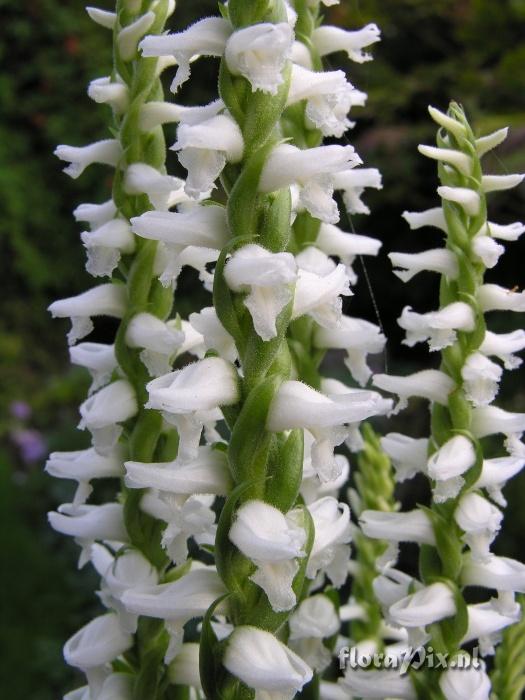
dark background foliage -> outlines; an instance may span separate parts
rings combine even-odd
[[[84,90],[90,80],[110,72],[110,34],[90,22],[79,0],[0,0],[1,25],[0,56],[3,68],[0,78],[0,253],[2,283],[0,341],[0,550],[1,554],[0,685],[5,697],[51,700],[79,682],[74,673],[62,663],[61,644],[98,610],[95,576],[87,569],[76,572],[76,546],[48,529],[45,512],[71,497],[71,485],[52,480],[42,473],[46,450],[86,447],[87,437],[75,431],[77,408],[87,389],[85,373],[69,367],[64,334],[67,324],[50,319],[45,309],[52,299],[77,293],[90,286],[72,210],[79,202],[106,200],[110,187],[108,171],[93,168],[78,181],[67,179],[52,152],[57,143],[80,145],[108,136],[106,111],[89,100]],[[406,303],[423,312],[436,306],[436,284],[429,274],[405,286],[392,275],[386,254],[392,250],[415,251],[439,245],[439,235],[431,231],[410,232],[399,214],[406,208],[416,210],[436,205],[434,165],[417,154],[417,143],[433,143],[434,129],[425,109],[429,103],[446,110],[449,98],[463,102],[479,134],[509,124],[514,127],[506,144],[486,159],[487,169],[497,174],[525,170],[525,0],[344,0],[329,12],[331,22],[352,29],[374,20],[382,27],[383,41],[374,47],[375,62],[359,65],[348,63],[340,53],[329,58],[332,67],[346,67],[351,81],[370,95],[367,108],[354,110],[358,125],[348,136],[368,166],[382,169],[385,189],[366,196],[373,215],[352,220],[355,231],[377,236],[384,242],[381,257],[366,261],[366,271],[358,266],[360,281],[347,312],[382,324],[389,339],[387,356],[378,359],[376,368],[405,373],[422,367],[429,361],[425,349],[403,349],[395,320]],[[519,557],[525,518],[521,503],[525,482],[519,477],[508,491],[509,509],[497,550]],[[504,224],[524,217],[525,187],[492,197],[491,218]],[[523,287],[523,243],[513,244],[498,266],[497,281],[510,287]],[[179,98],[187,104],[204,103],[215,91],[213,70],[205,62]],[[198,17],[215,12],[215,3],[207,0],[180,0],[170,26],[181,29]],[[503,385],[503,404],[510,409],[524,409],[523,373],[515,372]],[[395,427],[417,434],[425,430],[426,410],[416,402]],[[187,274],[177,292],[184,310],[191,310],[198,293],[194,278]],[[512,330],[523,320],[503,318],[501,329]],[[98,339],[110,337],[111,326],[97,326]]]

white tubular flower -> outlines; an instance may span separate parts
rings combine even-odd
[[[97,700],[132,700],[133,692],[133,676],[129,673],[113,673],[106,677],[101,686],[100,691],[96,693]],[[62,700],[92,700],[89,686],[83,686],[64,695]]]
[[[486,268],[490,269],[496,266],[501,256],[505,251],[505,247],[499,244],[489,235],[477,234],[472,241],[472,250],[476,257],[483,263]]]
[[[331,660],[331,652],[323,643],[323,639],[330,637],[338,632],[340,628],[340,619],[332,602],[324,595],[318,594],[309,597],[302,602],[290,617],[289,622],[290,630],[289,643],[291,648],[312,668],[318,672],[323,671],[329,664]]]
[[[228,38],[232,30],[229,22],[223,18],[215,17],[209,17],[201,20],[192,25],[184,31],[173,34],[146,36],[139,45],[144,57],[173,56],[178,64],[177,73],[171,85],[171,91],[176,92],[183,83],[190,78],[190,61],[199,56],[222,56]]]
[[[471,430],[476,437],[480,438],[496,434],[504,434],[507,438],[506,445],[507,449],[512,456],[521,457],[525,456],[525,449],[519,439],[525,430],[525,413],[517,413],[509,412],[494,406],[487,406],[473,409]]]
[[[177,565],[181,565],[187,561],[188,553],[188,539],[193,537],[197,544],[213,544],[215,537],[215,514],[212,508],[214,496],[210,494],[186,496],[154,491],[147,492],[142,498],[140,505],[141,510],[158,520],[164,521],[166,525],[161,538],[161,544],[172,561]]]
[[[419,212],[413,212],[405,211],[401,214],[413,231],[427,226],[437,228],[446,233],[448,229],[442,207],[435,207]]]
[[[434,583],[404,598],[390,606],[389,613],[394,622],[405,627],[423,627],[456,614],[456,606],[453,591],[444,583]]]
[[[522,351],[525,347],[525,331],[521,329],[508,333],[496,334],[486,330],[482,345],[479,347],[479,351],[488,356],[495,356],[503,362],[505,369],[510,370],[515,369],[522,365],[523,360],[513,354]]]
[[[494,238],[507,241],[517,241],[521,235],[525,232],[525,225],[521,222],[515,222],[510,224],[504,225],[497,224],[493,222],[487,222],[480,230],[477,235],[484,234],[492,236]]]
[[[449,395],[455,387],[453,380],[444,372],[437,370],[423,370],[407,376],[399,376],[383,374],[375,374],[372,380],[373,385],[380,389],[399,395],[399,401],[394,411],[396,413],[408,405],[408,399],[413,396],[421,397],[446,406]]]
[[[342,302],[341,295],[348,296],[352,294],[350,290],[347,271],[343,264],[336,265],[322,252],[311,247],[295,258],[299,268],[295,290],[292,319],[298,318],[306,314],[312,317],[323,328],[337,328],[340,324],[342,312]],[[317,269],[320,273],[314,272],[316,265],[308,264],[312,261],[306,262],[308,251],[316,251],[318,255],[313,256],[314,262],[318,262]]]
[[[516,605],[514,610],[506,612],[499,611],[496,600],[494,599],[487,603],[476,604],[467,606],[468,616],[468,626],[467,631],[461,643],[463,644],[473,640],[478,640],[480,651],[483,656],[488,655],[492,655],[496,652],[494,646],[501,641],[501,631],[519,620],[520,616],[520,608]]]
[[[190,107],[162,101],[150,101],[145,103],[140,109],[139,122],[139,126],[142,131],[150,131],[159,126],[169,123],[173,123],[184,122],[190,124],[195,124],[207,120],[216,115],[224,109],[224,103],[221,99],[217,99],[206,105]]]
[[[189,620],[203,616],[211,604],[226,591],[215,570],[205,567],[193,569],[174,582],[162,584],[145,588],[139,591],[131,589],[124,592],[122,596],[122,602],[130,612],[138,614],[165,620],[167,629],[170,634],[170,642],[165,658],[165,663],[170,663],[176,655],[181,650],[183,637],[183,627]]]
[[[403,269],[398,270],[394,269],[393,273],[404,282],[407,282],[420,272],[425,271],[436,272],[450,279],[456,279],[459,271],[456,256],[450,251],[444,248],[428,250],[420,253],[411,254],[405,253],[389,253],[388,256],[394,268],[398,267]]]
[[[95,102],[101,104],[109,104],[116,114],[120,114],[126,110],[128,105],[128,95],[129,91],[127,85],[119,78],[113,82],[111,76],[105,76],[91,81],[88,87],[88,96]]]
[[[367,187],[380,190],[382,187],[382,182],[381,173],[375,168],[358,168],[336,173],[333,178],[334,188],[343,191],[343,199],[345,207],[348,213],[353,214],[370,214],[370,209],[361,201],[361,196]]]
[[[58,508],[58,512],[48,512],[48,520],[52,528],[57,532],[74,537],[76,542],[81,546],[81,553],[78,565],[80,569],[90,559],[91,546],[95,540],[127,542],[128,536],[124,522],[123,505],[116,503],[107,503],[102,505],[82,505],[64,504]]]
[[[466,134],[466,127],[460,122],[444,113],[432,106],[428,106],[428,110],[431,117],[437,124],[455,135],[457,139],[465,138]]]
[[[279,432],[296,428],[307,428],[316,439],[312,447],[312,465],[322,481],[326,482],[339,478],[342,466],[336,462],[333,455],[333,448],[344,441],[350,431],[342,425],[357,423],[373,415],[383,414],[389,410],[392,402],[384,400],[377,392],[362,391],[325,395],[298,381],[284,381],[270,407],[267,420],[267,429],[273,432]]]
[[[389,567],[373,580],[373,586],[374,594],[381,605],[387,624],[393,624],[389,614],[389,608],[395,603],[403,599],[409,594],[409,590],[414,588],[421,587],[417,580],[397,569]]]
[[[191,354],[200,359],[204,358],[206,351],[204,344],[204,338],[188,321],[182,320],[180,323],[180,327],[185,336],[183,344],[178,348],[177,357],[187,353]],[[176,323],[178,326],[178,321],[173,320],[168,322],[169,325]]]
[[[125,340],[128,346],[134,348],[143,348],[140,357],[151,376],[156,377],[171,371],[170,360],[174,355],[178,347],[182,345],[184,338],[184,333],[169,326],[159,318],[151,314],[142,312],[134,316],[130,321],[126,329]]]
[[[433,492],[433,498],[435,502],[440,503],[457,496],[465,482],[462,475],[476,463],[476,454],[472,441],[462,435],[456,435],[446,442],[428,459],[427,470],[428,476],[436,482]]]
[[[242,133],[236,121],[230,116],[224,114],[215,116],[205,121],[194,124],[180,123],[177,132],[177,141],[170,149],[179,151],[178,158],[181,164],[188,172],[185,188],[186,193],[193,199],[198,199],[203,193],[207,193],[215,187],[215,182],[227,162],[237,162],[241,160],[243,154],[244,144]]]
[[[366,362],[368,354],[377,354],[383,351],[386,341],[378,326],[362,319],[353,318],[346,316],[342,316],[339,325],[332,329],[320,328],[316,329],[314,337],[314,346],[321,348],[336,348],[346,350],[347,354],[345,364],[355,380],[362,386],[366,384],[372,373]]]
[[[482,470],[479,478],[474,486],[477,488],[486,488],[492,500],[504,507],[508,504],[502,493],[502,489],[508,480],[520,472],[525,465],[525,457],[502,457],[498,458],[488,459],[483,461]]]
[[[341,137],[347,129],[354,124],[348,120],[347,115],[351,107],[355,104],[364,104],[365,95],[354,88],[347,80],[344,71],[314,72],[297,65],[293,65],[290,86],[287,99],[287,106],[306,99],[306,119],[316,128],[320,129],[323,135]]]
[[[296,267],[293,255],[285,252],[273,253],[256,244],[248,244],[237,250],[228,261],[224,270],[225,279],[229,287],[236,292],[249,291],[243,302],[251,315],[255,331],[263,340],[267,341],[277,336],[276,319],[292,298],[292,286],[297,276]]]
[[[237,372],[234,366],[221,358],[210,357],[188,365],[182,369],[169,373],[151,381],[146,385],[149,395],[149,400],[145,407],[162,411],[165,418],[178,428],[180,438],[179,459],[191,459],[197,456],[197,449],[203,426],[209,421],[218,407],[235,404],[239,399],[239,385]]]
[[[375,256],[377,255],[382,245],[381,241],[371,237],[344,232],[333,224],[322,223],[315,243],[317,247],[327,254],[337,256],[346,265],[349,278],[352,284],[357,283],[357,276],[352,268],[356,256],[368,255]]]
[[[495,191],[499,191],[511,189],[519,185],[524,179],[525,175],[521,174],[511,174],[507,175],[483,175],[481,184],[483,192],[488,193]]]
[[[170,664],[167,670],[167,673],[170,683],[182,686],[189,686],[202,692],[199,668],[199,659],[200,647],[199,643],[184,643],[179,652]]]
[[[81,239],[87,252],[86,271],[95,277],[110,276],[120,260],[122,254],[131,254],[135,248],[135,241],[128,222],[117,218],[109,221],[94,230],[81,232]]]
[[[238,355],[234,340],[222,325],[218,318],[214,307],[206,307],[199,312],[190,314],[189,320],[193,328],[202,335],[205,350],[215,350],[222,357],[232,363],[236,361]]]
[[[419,145],[418,150],[421,154],[431,159],[433,159],[452,166],[462,174],[466,176],[470,175],[472,171],[472,158],[458,150],[447,148],[441,148],[425,145]]]
[[[315,29],[312,35],[312,40],[315,47],[321,57],[339,51],[345,51],[349,59],[361,64],[372,59],[370,55],[361,50],[380,40],[380,29],[374,24],[369,24],[359,30],[353,31],[347,31],[338,27],[330,26],[322,26]]]
[[[438,195],[443,199],[459,205],[468,216],[475,216],[480,212],[481,201],[478,193],[468,188],[460,187],[441,186],[437,188]]]
[[[391,459],[395,472],[395,477],[397,482],[401,482],[412,477],[419,472],[424,472],[426,468],[428,449],[428,439],[424,438],[418,439],[412,438],[399,433],[389,433],[380,439],[382,448]]]
[[[72,327],[67,336],[69,345],[73,345],[92,331],[93,327],[91,317],[105,315],[117,318],[122,318],[125,312],[127,303],[127,293],[124,285],[107,283],[88,290],[76,296],[55,301],[47,308],[53,318],[71,318]]]
[[[293,580],[299,569],[298,558],[305,556],[304,547],[306,536],[306,531],[295,522],[295,513],[286,516],[276,508],[262,501],[252,500],[243,504],[236,513],[236,518],[229,531],[229,539],[239,550],[257,566],[257,570],[249,579],[263,589],[274,611],[279,612],[292,609],[296,604],[296,595],[292,588]]]
[[[248,626],[236,627],[228,640],[223,659],[223,666],[246,685],[255,690],[255,700],[292,700],[305,684],[311,680],[313,674],[309,666],[297,655],[283,644],[272,634],[259,628]]]
[[[466,398],[475,406],[484,406],[489,404],[493,401],[497,394],[499,389],[499,385],[503,372],[501,367],[488,359],[485,355],[480,352],[474,352],[468,356],[461,370],[461,375],[463,379]]]
[[[323,496],[336,496],[339,491],[347,482],[350,469],[348,459],[343,455],[338,454],[334,457],[338,465],[341,472],[339,477],[333,481],[326,483],[321,483],[312,465],[311,450],[314,438],[308,431],[304,431],[304,448],[303,473],[300,491],[305,503],[309,504]]]
[[[359,525],[366,536],[375,539],[381,539],[391,542],[415,542],[419,544],[426,544],[435,545],[435,536],[431,521],[424,511],[416,509],[408,512],[387,512],[371,510],[364,510],[359,517]]]
[[[475,142],[476,150],[480,158],[488,152],[502,143],[507,138],[509,127],[504,127],[493,132],[485,136],[478,138]]]
[[[117,209],[114,200],[110,199],[101,204],[84,203],[77,206],[73,212],[75,220],[79,222],[85,222],[89,224],[91,229],[95,229],[116,217],[117,213]]]
[[[92,448],[83,450],[67,452],[54,452],[50,454],[45,466],[45,471],[53,477],[77,481],[78,485],[72,505],[76,507],[84,504],[92,490],[90,483],[91,479],[117,477],[123,474],[122,458],[120,451],[116,450],[105,456],[100,455]]]
[[[252,91],[260,90],[271,95],[276,95],[279,87],[284,82],[282,72],[286,62],[290,55],[294,36],[293,30],[287,22],[277,24],[261,23],[246,27],[233,32],[226,43],[225,52],[225,59],[231,73],[235,75],[241,75],[249,81],[252,87]]]
[[[99,141],[83,147],[77,147],[64,145],[60,145],[55,149],[54,153],[60,160],[71,162],[63,171],[74,179],[78,178],[89,165],[96,163],[105,164],[111,166],[116,167],[122,155],[122,148],[119,140],[115,139],[108,139]]]
[[[485,670],[484,666],[475,667],[469,664],[466,668],[449,668],[444,671],[439,680],[439,686],[446,700],[489,700],[491,689],[491,682]]]
[[[92,544],[90,556],[93,565],[102,578],[102,585],[98,595],[105,606],[115,611],[123,630],[135,634],[137,627],[137,615],[128,612],[121,602],[122,595],[127,589],[139,590],[158,584],[158,575],[156,570],[146,558],[137,550],[125,548],[114,557],[105,546],[98,544]]]
[[[146,212],[140,216],[131,219],[132,230],[138,235],[148,239],[161,241],[163,245],[162,251],[158,251],[158,272],[161,283],[166,286],[172,284],[177,278],[184,264],[198,264],[195,256],[199,251],[205,254],[205,260],[216,259],[213,251],[218,251],[226,244],[228,233],[225,208],[217,205],[204,206],[195,205],[181,212]]]
[[[334,188],[333,181],[334,173],[349,170],[362,162],[352,146],[329,145],[302,150],[289,144],[281,144],[274,148],[266,161],[262,171],[259,186],[260,191],[270,193],[295,183],[301,186],[300,201],[313,217],[329,223],[337,223],[339,216],[337,206],[332,197]]]
[[[461,575],[461,580],[464,586],[478,586],[495,589],[498,591],[525,592],[525,564],[510,558],[497,556],[492,554],[481,560],[472,556],[466,556]]]
[[[350,666],[345,672],[344,676],[339,682],[346,693],[351,693],[351,697],[372,698],[378,700],[384,700],[384,698],[395,698],[398,700],[415,700],[417,696],[409,676],[408,675],[402,676],[398,673],[394,673],[390,670],[372,670],[354,669]],[[347,698],[348,694],[343,696]]]
[[[124,463],[126,471],[126,485],[130,488],[153,488],[167,493],[188,495],[197,494],[208,494],[227,495],[231,482],[226,455],[222,450],[214,449],[208,446],[198,447],[197,457],[191,461],[185,462],[174,461],[162,463],[146,463],[129,461]]]
[[[116,13],[103,10],[95,7],[87,6],[86,11],[91,19],[97,24],[105,28],[109,29],[113,29],[115,25],[117,18]]]
[[[485,312],[497,310],[522,312],[525,311],[525,291],[519,292],[512,291],[495,284],[483,284],[478,291],[478,301],[483,311]]]
[[[314,579],[320,571],[326,572],[335,588],[340,588],[345,582],[349,572],[350,549],[348,544],[351,539],[350,509],[347,504],[339,502],[335,497],[325,496],[307,506],[313,520],[315,528],[315,537],[310,557],[307,564],[306,575],[309,579]]]
[[[122,60],[127,62],[132,60],[135,56],[139,42],[151,26],[155,20],[155,12],[149,11],[135,20],[131,23],[124,27],[118,32],[116,40],[118,50]]]
[[[454,513],[454,520],[465,533],[462,538],[471,550],[472,561],[485,560],[490,556],[490,546],[499,531],[503,517],[502,512],[480,495],[474,492],[469,492],[462,496]]]
[[[146,193],[153,207],[157,210],[166,211],[172,207],[189,199],[184,190],[185,181],[169,175],[163,174],[151,166],[144,163],[133,163],[127,167],[124,180],[124,187],[127,193],[137,195]]]
[[[70,359],[71,363],[84,367],[88,370],[92,378],[92,383],[89,390],[89,395],[109,382],[112,374],[118,365],[115,354],[114,345],[109,345],[98,343],[85,342],[69,348]]]
[[[100,455],[107,455],[113,450],[122,432],[122,427],[118,424],[124,422],[135,415],[138,410],[137,400],[132,385],[126,380],[122,379],[111,383],[98,391],[83,402],[80,407],[81,420],[79,424],[79,429],[87,429],[91,432],[95,449]]]
[[[107,672],[104,667],[133,646],[133,636],[121,628],[117,615],[111,612],[96,618],[84,626],[67,641],[63,651],[65,660],[68,665],[81,669],[87,676],[90,688],[95,696],[99,697],[98,692],[102,688]]]
[[[416,343],[428,341],[430,351],[438,351],[450,346],[456,341],[458,331],[472,332],[475,327],[475,315],[471,306],[463,302],[454,302],[438,310],[422,314],[416,313],[408,306],[404,308],[397,324],[406,331],[406,339],[401,342],[412,348]]]

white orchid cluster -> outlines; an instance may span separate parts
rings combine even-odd
[[[491,552],[491,545],[501,527],[505,502],[501,488],[525,466],[525,451],[520,437],[525,428],[525,414],[511,413],[493,405],[503,370],[496,358],[510,371],[522,363],[515,353],[525,348],[524,331],[497,334],[485,328],[485,313],[497,310],[524,311],[523,295],[483,281],[485,269],[494,267],[504,248],[497,240],[516,240],[525,229],[521,223],[502,226],[486,221],[485,193],[514,187],[522,181],[523,175],[488,176],[481,173],[480,158],[506,138],[506,129],[476,140],[460,107],[452,105],[447,115],[430,107],[430,114],[439,126],[438,147],[420,146],[420,153],[439,162],[441,208],[403,215],[413,229],[431,225],[446,234],[445,247],[416,254],[390,253],[396,274],[405,282],[421,271],[438,272],[442,277],[439,310],[420,314],[406,307],[398,322],[406,332],[406,345],[427,341],[431,351],[441,351],[442,363],[440,370],[425,370],[409,376],[374,375],[373,385],[399,396],[398,411],[414,396],[429,400],[433,404],[431,438],[419,439],[392,432],[381,438],[382,447],[393,463],[399,483],[423,472],[431,482],[432,506],[408,511],[363,510],[360,515],[361,530],[368,538],[384,540],[392,545],[377,563],[377,575],[373,583],[375,594],[381,605],[391,644],[386,653],[401,656],[407,648],[428,644],[451,655],[467,653],[468,644],[477,643],[483,656],[493,654],[503,629],[520,619],[521,612],[514,593],[525,591],[525,564]],[[409,676],[402,678],[384,671],[349,670],[342,683],[349,691],[363,697],[395,696],[403,699],[420,697]],[[466,673],[451,668],[440,676],[440,690],[445,699],[468,698],[488,700],[492,686],[483,665]],[[421,547],[420,564],[421,581],[396,568],[399,543],[415,543]],[[498,434],[505,436],[505,456],[485,459],[481,439]],[[493,590],[497,595],[482,602],[468,604],[463,592],[470,587]]]
[[[67,695],[68,700],[151,697],[169,685],[186,686],[194,699],[207,692],[198,671],[207,652],[199,648],[199,634],[187,622],[209,616],[208,628],[224,647],[217,658],[235,688],[251,687],[258,699],[289,699],[331,662],[331,651],[324,641],[338,633],[339,621],[335,605],[322,591],[327,582],[339,589],[349,576],[350,510],[336,495],[348,475],[348,460],[333,449],[345,441],[354,451],[362,445],[359,422],[392,409],[390,399],[319,376],[313,384],[293,346],[307,329],[309,346],[320,358],[328,348],[346,349],[348,370],[362,388],[371,375],[366,356],[382,351],[386,339],[372,323],[342,315],[342,299],[357,279],[352,264],[357,255],[376,255],[381,244],[375,239],[342,231],[334,191],[340,190],[348,212],[368,212],[361,198],[366,187],[381,187],[379,172],[363,168],[353,146],[321,145],[322,136],[342,136],[351,125],[348,112],[367,97],[348,82],[343,72],[318,70],[322,56],[341,50],[358,63],[370,59],[362,50],[380,38],[375,24],[354,32],[317,24],[318,2],[299,7],[312,26],[309,46],[294,37],[297,13],[289,3],[270,3],[263,16],[244,22],[242,3],[229,2],[221,17],[206,18],[178,33],[163,33],[164,22],[174,11],[174,2],[153,0],[146,10],[135,2],[118,2],[116,14],[88,7],[90,17],[115,36],[115,65],[112,75],[92,81],[87,95],[111,108],[118,127],[115,137],[83,147],[58,146],[55,155],[69,163],[64,172],[75,178],[94,162],[115,168],[113,198],[102,204],[81,204],[73,215],[89,227],[80,235],[87,254],[86,271],[103,282],[77,296],[52,303],[52,316],[71,319],[70,361],[89,370],[93,384],[81,410],[80,428],[91,432],[91,448],[51,454],[47,473],[78,482],[75,498],[48,516],[53,529],[74,537],[81,548],[80,567],[89,562],[101,576],[100,599],[108,611],[79,630],[64,646],[65,661],[86,673],[87,685]],[[234,487],[247,487],[236,463],[250,473],[246,458],[236,459],[237,442],[251,442],[251,433],[242,422],[265,382],[273,384],[261,429],[274,457],[298,465],[296,482],[288,485],[268,468],[265,479],[275,481],[274,496],[260,489],[236,502]],[[190,65],[201,56],[219,57],[230,84],[221,87],[221,98],[205,106],[189,107],[161,100],[159,75],[175,64],[174,93],[190,76]],[[262,615],[240,614],[232,600],[231,573],[220,566],[221,522],[216,522],[225,496],[235,507],[225,538],[237,561],[236,582],[274,622],[264,625]],[[171,306],[178,277],[185,265],[196,269],[205,290],[214,293],[214,303],[182,320]],[[165,173],[162,126],[177,123],[175,150],[188,176],[183,180]],[[114,345],[85,341],[99,316],[114,317],[119,324]],[[113,503],[88,502],[98,479],[120,479],[123,488]],[[225,320],[224,301],[233,298],[240,329]],[[269,216],[261,225],[277,233],[263,237],[253,216],[266,208]],[[243,90],[245,105],[236,112],[230,103],[233,90]],[[226,189],[228,208],[212,199],[217,186]],[[288,360],[286,368],[274,368],[277,344]],[[246,192],[235,200],[235,188],[251,177]],[[252,232],[252,240],[231,246],[233,241]],[[319,142],[304,149],[304,134]],[[307,224],[316,236],[302,236]],[[285,628],[290,643],[281,642]]]

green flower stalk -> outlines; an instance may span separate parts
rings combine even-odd
[[[525,417],[490,405],[495,398],[503,369],[489,358],[498,357],[509,370],[521,363],[513,353],[525,347],[525,335],[522,331],[498,336],[487,329],[485,315],[492,310],[523,310],[523,295],[484,282],[485,269],[495,266],[504,249],[495,239],[514,240],[525,228],[520,224],[500,226],[487,221],[486,193],[516,186],[523,178],[517,175],[482,175],[481,157],[505,138],[506,129],[476,140],[461,107],[453,103],[446,115],[430,107],[431,115],[440,127],[436,146],[419,146],[422,154],[439,161],[441,208],[403,215],[414,229],[428,224],[444,231],[447,246],[416,254],[389,254],[398,276],[405,282],[424,269],[441,274],[440,309],[423,315],[406,308],[398,322],[407,332],[406,344],[428,341],[431,349],[441,351],[442,362],[440,370],[426,370],[407,377],[375,375],[373,385],[399,395],[398,411],[414,395],[432,401],[431,435],[428,442],[393,434],[383,439],[383,445],[398,465],[399,478],[408,478],[420,470],[429,476],[433,503],[410,512],[385,514],[372,510],[361,512],[360,524],[365,535],[395,542],[411,541],[420,544],[420,581],[403,578],[393,569],[374,585],[388,621],[405,628],[409,646],[426,645],[451,660],[466,656],[465,644],[477,641],[481,655],[493,654],[501,630],[519,620],[520,609],[513,596],[525,587],[525,566],[519,562],[492,554],[489,548],[501,526],[503,514],[484,493],[504,506],[500,486],[525,463],[523,446],[518,438],[525,428]],[[396,693],[403,697],[456,698],[463,683],[469,687],[469,697],[489,698],[490,684],[482,663],[475,657],[464,677],[457,668],[420,670],[402,682],[395,678]],[[503,433],[507,456],[485,460],[482,438]],[[470,586],[495,589],[499,596],[477,604],[468,604],[463,591]],[[348,672],[344,683],[351,689],[372,687],[376,673]]]

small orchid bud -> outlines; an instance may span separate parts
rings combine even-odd
[[[321,26],[314,30],[312,37],[313,44],[321,57],[338,51],[345,51],[350,59],[358,63],[362,63],[371,60],[372,57],[368,54],[363,52],[362,49],[380,40],[380,29],[374,24],[369,24],[359,30],[353,31],[344,30],[338,27],[330,26]]]
[[[454,519],[464,532],[462,539],[470,547],[472,560],[487,560],[490,554],[490,546],[499,531],[503,517],[502,512],[480,495],[474,492],[470,492],[462,496],[454,513]]]
[[[138,43],[146,33],[155,20],[155,12],[149,11],[135,20],[131,23],[120,30],[117,36],[117,45],[120,56],[123,61],[130,62],[135,56],[137,51]]]
[[[89,223],[91,229],[95,229],[111,220],[115,218],[117,214],[117,209],[114,200],[110,199],[101,204],[93,204],[87,203],[78,205],[73,212],[76,221]]]
[[[495,191],[501,191],[511,189],[519,185],[525,177],[523,174],[511,174],[507,175],[483,175],[481,184],[483,192],[487,193]]]
[[[435,107],[429,106],[428,109],[430,115],[437,124],[453,134],[459,140],[466,137],[466,127],[459,121],[442,112]]]
[[[462,475],[476,463],[476,454],[472,441],[462,435],[456,435],[443,444],[428,460],[427,469],[428,476],[436,482],[433,492],[434,501],[440,503],[457,496],[465,482]]]
[[[406,338],[402,343],[412,348],[416,343],[428,340],[430,351],[441,350],[453,344],[456,340],[458,331],[472,332],[475,327],[475,315],[471,306],[463,302],[454,302],[436,311],[420,314],[416,313],[408,306],[403,309],[401,316],[398,320],[398,325],[406,331]]]
[[[120,379],[104,387],[81,404],[80,409],[81,421],[78,425],[80,429],[87,429],[92,433],[94,447],[99,454],[105,455],[111,452],[115,446],[122,432],[122,427],[118,424],[124,422],[135,415],[138,410],[137,400],[132,385],[126,380]]]
[[[225,59],[229,69],[234,75],[243,75],[250,83],[253,91],[260,90],[271,95],[276,95],[279,87],[284,81],[282,72],[286,62],[290,55],[294,36],[293,31],[289,24],[285,22],[280,24],[260,23],[237,30],[228,38],[225,49]]]
[[[108,139],[95,142],[83,147],[77,147],[64,145],[60,145],[55,149],[54,154],[60,159],[71,163],[64,169],[64,172],[74,179],[78,178],[89,165],[96,163],[104,164],[116,167],[122,155],[122,148],[120,142],[116,139]]]
[[[435,545],[435,536],[431,521],[424,511],[416,509],[408,512],[393,512],[365,510],[360,514],[359,525],[366,536],[371,538],[397,542],[412,542]]]
[[[466,176],[470,176],[472,169],[472,159],[467,155],[460,151],[449,148],[438,148],[433,146],[423,145],[419,145],[418,149],[421,154],[427,157],[453,166],[462,174]]]
[[[228,640],[223,659],[225,668],[249,687],[255,689],[256,695],[269,700],[291,700],[312,677],[312,670],[302,659],[289,649],[270,632],[251,626],[236,627]]]
[[[224,276],[229,287],[236,292],[249,291],[243,302],[250,313],[255,330],[262,340],[267,341],[277,336],[276,320],[283,309],[292,300],[293,286],[297,275],[295,262],[292,255],[286,252],[272,253],[257,244],[249,244],[237,250],[228,261],[224,270]]]
[[[476,150],[480,158],[488,152],[502,143],[507,138],[509,129],[508,126],[495,131],[490,134],[476,139],[475,144]]]
[[[107,104],[111,106],[115,113],[120,114],[126,110],[128,105],[128,95],[129,91],[125,83],[119,80],[112,81],[111,76],[106,76],[91,81],[88,87],[88,96],[97,103],[102,104]]]
[[[174,34],[146,36],[141,42],[139,46],[144,57],[173,56],[176,60],[178,67],[177,73],[171,85],[171,91],[176,92],[182,84],[190,78],[190,63],[193,58],[200,56],[222,56],[228,38],[232,30],[229,22],[219,17],[208,17],[197,22],[185,30]]]
[[[94,329],[90,317],[104,315],[120,318],[124,315],[126,307],[126,290],[123,285],[107,283],[90,289],[74,297],[58,300],[52,303],[48,308],[53,318],[71,318],[72,328],[67,337],[70,345],[89,334]]]
[[[107,11],[95,7],[87,6],[86,11],[91,19],[97,24],[103,27],[111,30],[114,28],[117,18],[116,13]]]
[[[456,257],[452,252],[444,248],[440,248],[412,254],[402,253],[390,253],[388,256],[394,268],[399,267],[400,270],[393,269],[393,273],[404,282],[407,282],[420,272],[425,271],[436,272],[450,279],[456,279],[458,275],[458,265]]]

